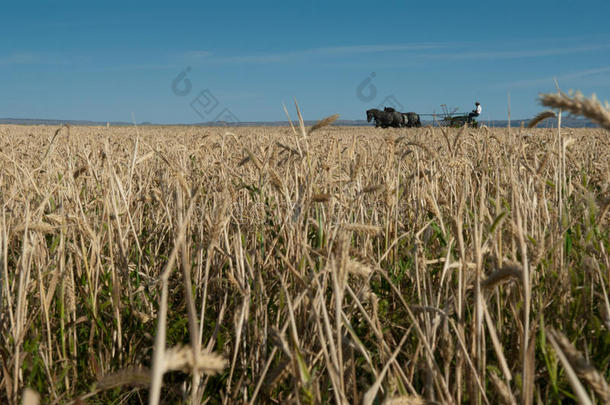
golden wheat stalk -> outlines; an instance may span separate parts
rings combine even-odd
[[[82,165],[84,166],[81,166],[73,172],[73,178],[76,179],[82,174],[87,171],[88,167],[87,165]]]
[[[330,201],[330,200],[332,197],[332,195],[327,193],[319,193],[317,194],[313,194],[312,197],[312,201],[315,202],[325,202]]]
[[[532,128],[536,127],[539,123],[549,118],[556,118],[556,114],[552,111],[548,110],[542,112],[537,115],[531,120],[529,122],[527,126],[527,128]]]
[[[279,191],[282,191],[284,188],[284,184],[282,180],[275,170],[271,168],[269,168],[268,172],[270,177],[270,181],[273,186]]]
[[[610,403],[610,388],[605,379],[596,368],[592,366],[578,350],[574,346],[563,333],[548,326],[547,332],[556,343],[567,359],[579,378],[587,382],[593,390],[605,404]]]
[[[51,234],[55,233],[56,227],[43,222],[36,222],[38,223],[20,224],[13,230],[17,233],[23,232],[27,229],[29,231],[33,231],[40,232],[46,234]]]
[[[581,115],[590,119],[597,123],[605,129],[610,130],[610,111],[602,106],[594,94],[590,99],[585,98],[579,91],[573,96],[560,92],[561,93],[541,94],[540,99],[541,104],[548,107],[558,108],[566,110],[575,115]]]
[[[364,194],[365,193],[370,193],[375,192],[383,188],[383,185],[375,185],[371,186],[368,186],[362,189],[360,193]]]
[[[346,268],[349,274],[360,276],[367,277],[375,270],[373,268],[357,260],[349,258],[346,261]]]
[[[410,395],[402,395],[404,396],[387,398],[383,401],[383,405],[424,405],[428,403],[428,402],[418,396]]]
[[[356,223],[351,223],[347,224],[343,224],[342,228],[349,231],[358,232],[362,232],[374,236],[379,234],[383,232],[383,228],[379,226],[373,225],[364,224]]]
[[[411,142],[406,143],[405,146],[415,146],[420,148],[426,152],[428,154],[426,155],[432,156],[434,155],[425,145],[419,142],[415,141],[411,141]]]
[[[293,155],[298,155],[299,153],[298,151],[288,146],[283,144],[278,141],[276,141],[276,145],[283,149],[284,150],[291,153]]]
[[[243,159],[240,163],[240,165],[242,165],[251,160],[256,167],[260,172],[263,169],[259,160],[249,148],[245,147],[244,149],[245,153],[246,151],[247,157]]]
[[[308,134],[310,134],[315,131],[326,126],[330,125],[338,119],[339,115],[340,114],[334,114],[319,121],[315,124],[309,129]]]
[[[151,379],[151,374],[150,369],[142,367],[131,367],[122,370],[104,375],[98,382],[97,389],[102,390],[106,390],[128,385],[131,386],[149,386]]]
[[[166,349],[165,354],[165,370],[170,371],[179,370],[187,372],[193,370],[200,370],[209,375],[212,375],[220,372],[225,369],[228,361],[218,354],[202,351],[196,354],[198,355],[194,358],[192,347],[188,346],[178,346]]]
[[[40,394],[36,391],[28,387],[24,389],[22,400],[22,405],[38,405],[40,402]]]
[[[510,405],[516,405],[516,401],[509,387],[499,376],[492,372],[490,372],[489,375],[491,381],[495,388],[497,393],[503,404]]]
[[[484,289],[493,289],[497,285],[511,278],[516,278],[514,279],[520,280],[522,273],[522,269],[521,265],[514,263],[510,264],[506,264],[499,269],[489,275],[486,279],[481,282],[481,287]]]
[[[42,164],[46,159],[57,136],[61,130],[64,126],[67,130],[67,132],[69,137],[70,125],[68,124],[62,124],[55,132],[51,140],[50,141],[46,151],[42,159],[41,160],[41,166],[43,165]]]

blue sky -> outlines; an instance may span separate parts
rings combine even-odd
[[[338,112],[343,119],[363,119],[365,109],[391,103],[419,113],[440,112],[442,103],[465,112],[471,110],[476,99],[483,104],[483,119],[507,119],[509,92],[512,119],[529,118],[543,109],[537,104],[538,93],[555,91],[554,77],[562,90],[577,89],[588,95],[595,92],[602,101],[610,98],[610,1],[478,1],[382,2],[295,2],[157,2],[109,2],[59,1],[51,2],[3,2],[0,29],[0,117],[131,121],[132,112],[138,122],[188,123],[212,120],[219,116],[246,121],[284,120],[283,103],[294,116],[293,99],[297,98],[305,119],[318,119]]]

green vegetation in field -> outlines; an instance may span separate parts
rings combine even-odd
[[[610,145],[605,130],[528,129],[528,138],[516,129],[431,128],[386,130],[329,127],[332,118],[314,128],[188,128],[61,128],[4,126],[0,140],[0,254],[2,265],[0,284],[0,403],[18,404],[28,387],[40,394],[42,403],[159,403],[201,402],[216,403],[519,403],[608,402],[610,373],[609,232]]]

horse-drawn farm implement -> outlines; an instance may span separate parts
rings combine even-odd
[[[434,124],[440,126],[458,128],[468,124],[470,127],[477,128],[479,124],[472,114],[466,113],[457,113],[457,108],[450,111],[446,104],[441,104],[442,113],[417,114],[413,112],[402,113],[391,107],[385,107],[384,110],[374,109],[367,110],[367,121],[370,122],[374,121],[376,127],[388,128],[389,127],[421,127],[420,116],[431,116]]]
[[[439,125],[444,126],[457,127],[461,127],[466,124],[474,128],[478,128],[478,121],[470,117],[468,113],[456,113],[457,108],[450,112],[448,109],[446,104],[442,104],[441,107],[443,116],[439,122]]]
[[[428,116],[432,117],[434,124],[439,126],[459,128],[467,124],[471,127],[476,128],[480,125],[474,117],[470,117],[468,113],[457,113],[458,107],[450,111],[445,103],[440,105],[442,110],[440,114],[438,113],[418,114],[424,116]]]

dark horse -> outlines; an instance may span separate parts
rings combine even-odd
[[[419,115],[413,112],[409,112],[405,113],[399,113],[401,114],[403,118],[402,127],[410,127],[408,128],[415,127],[421,127],[421,121]],[[389,107],[385,107],[384,110],[386,112],[396,112],[395,108]]]
[[[416,127],[418,128],[422,126],[421,122],[420,117],[419,115],[413,112],[406,112],[408,113],[403,113],[403,116],[405,120],[405,126],[410,127]]]
[[[404,119],[401,113],[394,111],[383,111],[376,109],[371,109],[366,111],[367,117],[367,122],[371,122],[372,118],[375,120],[375,127],[383,127],[381,128],[393,127],[398,128],[404,126]]]

